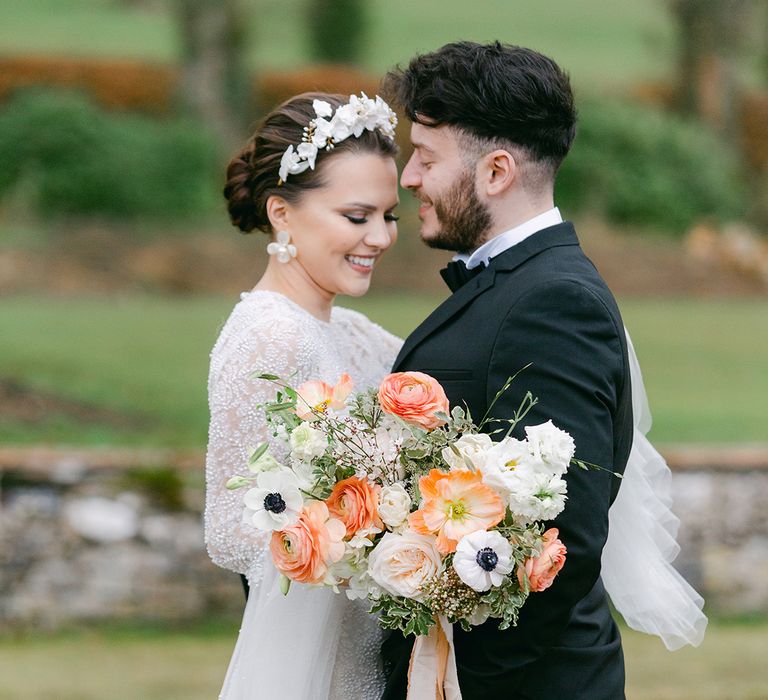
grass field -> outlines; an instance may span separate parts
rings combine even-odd
[[[176,631],[155,629],[113,630],[95,630],[58,634],[51,637],[36,635],[20,638],[0,637],[0,700],[103,700],[110,697],[126,700],[207,700],[217,696],[238,628],[235,624],[215,624],[194,630]],[[768,695],[768,678],[764,671],[764,651],[768,642],[768,622],[711,624],[701,648],[667,652],[658,638],[623,630],[627,675],[627,700],[764,700]]]
[[[207,427],[206,384],[208,354],[234,300],[221,298],[168,298],[137,296],[78,300],[12,296],[0,301],[0,380],[13,380],[25,387],[73,402],[73,410],[51,410],[43,420],[19,421],[0,407],[0,443],[138,444],[192,446],[205,444]],[[693,442],[726,443],[767,441],[768,412],[768,315],[763,301],[625,300],[621,305],[641,361],[655,419],[652,436],[658,443]],[[369,296],[351,304],[400,336],[408,334],[439,300],[430,296]],[[79,405],[111,408],[126,420],[111,421],[78,417]]]
[[[628,83],[669,73],[674,59],[673,32],[664,0],[633,1],[629,0],[550,0],[541,3],[534,0],[485,0],[480,4],[457,0],[366,0],[371,22],[362,64],[378,73],[420,51],[432,49],[458,38],[486,41],[495,39],[530,46],[550,54],[571,72],[577,85],[591,91],[624,86]],[[0,52],[17,53],[41,52],[58,54],[130,57],[166,62],[174,61],[180,51],[169,2],[118,2],[114,0],[5,0],[0,6]],[[306,51],[307,41],[302,15],[306,0],[242,0],[251,40],[249,63],[253,68],[290,68],[311,60]]]

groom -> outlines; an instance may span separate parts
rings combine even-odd
[[[506,379],[530,364],[492,409],[493,418],[510,418],[528,390],[540,400],[523,422],[530,426],[550,420],[574,437],[577,458],[622,473],[631,448],[632,414],[627,349],[621,316],[611,292],[579,245],[573,224],[563,221],[552,197],[556,173],[574,139],[576,115],[568,78],[552,60],[532,50],[508,45],[458,42],[413,59],[406,69],[388,73],[384,91],[410,117],[413,151],[400,180],[420,201],[421,238],[429,246],[457,253],[442,275],[453,293],[407,339],[395,363],[394,371],[420,370],[433,376],[443,385],[452,406],[465,404],[478,421]],[[551,523],[568,549],[567,563],[549,590],[531,595],[522,609],[518,625],[501,632],[493,619],[467,633],[454,626],[458,674],[464,700],[503,698],[546,700],[619,700],[624,698],[624,667],[620,635],[610,613],[600,576],[601,554],[608,533],[608,511],[621,482],[607,471],[571,469],[567,476],[568,498],[565,510]],[[397,633],[387,638],[382,653],[391,670],[385,700],[405,698],[411,642]],[[521,424],[513,434],[525,438]]]

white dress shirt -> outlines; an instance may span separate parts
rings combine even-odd
[[[541,230],[562,223],[563,219],[558,208],[556,207],[534,217],[515,227],[499,234],[470,253],[461,253],[452,258],[456,261],[462,260],[469,270],[483,263],[487,265],[491,259]]]

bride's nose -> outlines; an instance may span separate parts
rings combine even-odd
[[[367,228],[363,242],[369,247],[381,250],[385,250],[390,247],[394,239],[393,233],[391,229],[391,223],[381,218],[380,220],[372,221]]]

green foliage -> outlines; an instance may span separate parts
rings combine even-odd
[[[410,634],[425,635],[429,633],[429,628],[435,624],[435,619],[428,605],[415,600],[402,597],[394,598],[386,594],[381,596],[373,606],[370,612],[379,615],[378,621],[381,626],[386,629],[400,630],[405,637]]]
[[[360,59],[363,42],[366,32],[367,14],[364,0],[309,0],[309,8],[308,15],[311,47],[314,58],[321,61],[336,63],[355,63]]]
[[[0,110],[0,161],[5,165],[0,172],[0,198],[21,185],[31,195],[35,208],[44,215],[93,215],[118,218],[153,218],[190,217],[209,208],[214,191],[212,175],[215,171],[215,153],[212,140],[202,129],[190,122],[177,120],[159,121],[137,116],[104,112],[78,93],[30,90],[21,93]]]
[[[723,219],[740,215],[746,206],[736,158],[714,135],[701,125],[646,108],[613,102],[587,102],[580,106],[579,129],[575,143],[558,176],[556,202],[566,210],[596,209],[616,223],[649,225],[681,234],[696,220],[707,215]]]

